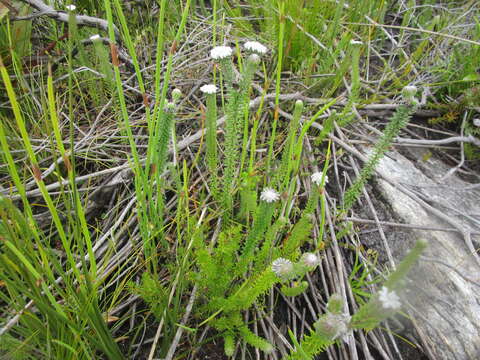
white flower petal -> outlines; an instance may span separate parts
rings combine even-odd
[[[293,269],[293,265],[291,261],[287,259],[282,258],[278,258],[273,262],[271,267],[273,272],[279,277],[286,278],[291,273]]]
[[[406,86],[403,88],[403,92],[404,96],[408,97],[412,97],[415,96],[418,90],[416,86],[412,85],[408,85],[410,86]]]
[[[72,12],[76,10],[76,6],[72,4],[73,5],[67,5],[66,8],[67,10]]]
[[[316,172],[312,174],[311,177],[312,182],[313,182],[318,186],[320,186],[322,181],[323,173],[321,172]],[[325,175],[325,184],[328,183],[328,177],[329,176]]]
[[[217,91],[217,87],[215,85],[211,84],[206,84],[208,85],[203,85],[200,89],[203,93],[210,94],[215,94]]]
[[[400,298],[398,296],[395,292],[396,291],[389,291],[385,286],[380,290],[379,295],[379,299],[382,304],[382,307],[386,309],[390,309],[395,310],[399,309],[401,306]]]
[[[248,57],[248,61],[254,64],[259,64],[261,60],[259,56],[256,54],[252,54]]]
[[[309,267],[314,267],[318,265],[319,261],[318,256],[312,253],[304,253],[302,256],[302,260],[305,265]]]
[[[233,52],[232,48],[225,46],[218,46],[216,47],[215,47],[211,50],[210,55],[213,59],[218,60],[226,58],[231,56]]]
[[[351,316],[347,314],[335,314],[328,312],[319,318],[314,324],[315,329],[320,335],[329,339],[333,341],[338,338],[345,336],[350,331],[349,326],[351,320]]]
[[[278,192],[271,188],[265,188],[262,192],[260,196],[260,198],[261,200],[266,202],[269,203],[277,201],[280,199],[280,196]]]
[[[244,47],[245,49],[250,51],[255,52],[261,55],[265,54],[267,52],[267,48],[263,45],[260,43],[256,41],[247,41],[244,45]]]

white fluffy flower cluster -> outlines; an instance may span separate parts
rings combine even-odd
[[[262,44],[256,41],[248,41],[244,43],[244,48],[249,51],[254,52],[261,55],[265,54],[267,52],[267,48]]]
[[[266,188],[261,192],[260,199],[263,201],[270,203],[277,201],[280,199],[280,196],[278,192],[271,188]]]
[[[418,100],[415,97],[416,94],[418,90],[416,86],[412,85],[408,85],[410,86],[405,86],[402,91],[402,95],[405,101],[410,103],[413,104],[418,104]]]
[[[389,291],[388,287],[383,286],[379,293],[379,299],[381,303],[383,308],[388,309],[396,310],[400,308],[401,306],[400,298],[398,296],[395,292],[396,291]]]
[[[231,48],[227,46],[215,46],[210,52],[210,56],[215,60],[219,60],[227,58],[231,56],[232,56],[233,51],[232,48]]]
[[[217,91],[217,87],[215,85],[211,84],[207,84],[200,87],[200,89],[203,93],[210,94],[215,94]]]
[[[293,269],[293,264],[290,260],[282,258],[276,258],[278,259],[274,260],[271,267],[273,272],[279,277],[282,278],[288,278],[288,276],[292,273]]]
[[[72,4],[73,5],[67,5],[66,8],[67,10],[72,12],[76,10],[76,6]]]
[[[259,64],[261,60],[259,56],[258,55],[254,53],[255,54],[251,54],[248,58],[248,61],[254,64]]]
[[[171,93],[172,97],[172,101],[175,103],[177,103],[182,96],[183,95],[181,90],[178,88],[174,88]]]
[[[315,328],[318,334],[329,339],[333,341],[338,338],[347,336],[350,330],[349,325],[351,318],[348,314],[336,314],[328,312],[320,318],[314,325]]]
[[[304,265],[308,267],[314,267],[318,265],[319,263],[319,259],[316,254],[310,253],[304,253],[301,259]]]
[[[403,91],[406,96],[415,96],[418,90],[416,86],[412,85],[408,85],[403,88]]]
[[[320,186],[322,181],[323,173],[321,172],[316,172],[312,174],[311,177],[312,182],[313,182],[318,186]],[[329,183],[328,182],[328,177],[329,176],[325,175],[325,184]]]

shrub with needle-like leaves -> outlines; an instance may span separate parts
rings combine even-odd
[[[398,292],[404,286],[406,277],[420,256],[427,246],[427,242],[421,239],[404,258],[393,273],[387,279],[378,293],[371,296],[370,300],[361,306],[355,314],[351,315],[347,313],[343,298],[338,294],[333,294],[330,298],[327,305],[327,312],[319,317],[314,326],[314,330],[309,334],[305,336],[294,351],[288,356],[283,359],[288,360],[313,359],[314,356],[320,353],[340,339],[344,337],[354,330],[372,330],[389,317],[395,314],[401,307],[400,297],[398,296]]]

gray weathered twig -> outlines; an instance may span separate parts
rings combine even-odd
[[[46,4],[40,0],[20,0],[23,2],[31,6],[41,12],[37,14],[31,14],[35,17],[38,15],[44,15],[59,21],[67,23],[69,16],[67,12],[63,11],[56,10],[52,7]],[[77,25],[82,26],[87,26],[99,28],[105,31],[108,31],[108,23],[106,20],[86,15],[75,15]],[[116,39],[120,41],[120,33],[117,27],[113,24]]]

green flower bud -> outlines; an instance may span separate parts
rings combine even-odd
[[[416,95],[417,91],[417,87],[415,86],[406,86],[403,88],[402,95],[406,98],[412,98]]]
[[[339,294],[336,293],[331,295],[327,304],[327,310],[332,313],[335,314],[341,314],[343,311],[344,304],[343,297]]]
[[[305,103],[301,100],[297,100],[295,103],[295,107],[296,109],[294,110],[298,111],[302,111],[304,104]]]
[[[176,88],[172,90],[172,96],[173,102],[177,102],[180,98],[182,95],[182,93],[180,89]]]

